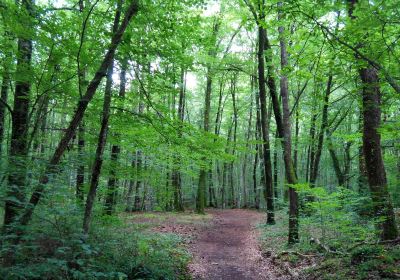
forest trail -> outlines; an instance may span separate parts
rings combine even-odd
[[[189,267],[194,279],[215,280],[247,280],[278,279],[269,268],[267,261],[263,258],[259,249],[257,234],[255,227],[257,223],[261,222],[265,215],[259,212],[248,210],[236,209],[230,210],[213,210],[207,211],[214,216],[212,223],[206,230],[202,231],[194,243],[191,247],[191,251],[193,255],[193,260]]]

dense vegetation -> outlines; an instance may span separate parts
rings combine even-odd
[[[0,192],[2,221],[0,279],[184,279],[189,258],[176,236],[142,232],[142,228],[124,224],[123,214],[141,211],[183,211],[190,208],[203,215],[206,207],[225,208],[252,208],[266,211],[265,244],[278,250],[318,251],[331,257],[325,261],[336,267],[358,265],[357,272],[341,270],[343,279],[370,277],[395,278],[399,276],[400,254],[396,210],[400,205],[400,88],[399,1],[379,1],[343,0],[321,1],[209,0],[106,0],[16,0],[5,0],[0,3],[0,70],[1,80],[0,117]],[[307,277],[321,277],[316,270]]]

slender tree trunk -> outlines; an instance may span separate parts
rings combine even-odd
[[[352,143],[351,141],[350,141],[345,144],[344,153],[344,176],[345,180],[344,185],[347,189],[348,188],[350,187],[350,179],[351,161],[351,154],[350,154]]]
[[[289,199],[290,203],[289,210],[289,231],[288,240],[289,244],[298,242],[298,195],[296,191],[291,185],[297,184],[297,178],[295,172],[291,154],[291,124],[289,102],[288,77],[284,73],[288,64],[288,57],[286,49],[286,43],[284,33],[284,28],[279,26],[281,58],[281,67],[280,92],[282,100],[283,115],[282,132],[280,136],[281,138],[283,135],[283,140],[284,156],[286,177],[289,185]],[[279,7],[282,3],[278,3]],[[275,117],[277,117],[276,113]]]
[[[178,169],[180,164],[179,158],[175,157],[174,168],[172,178],[172,183],[174,187],[174,207],[175,211],[184,211],[182,199],[182,188],[181,175]],[[182,65],[181,69],[181,73],[180,86],[178,106],[178,117],[180,122],[183,123],[184,119],[185,105],[185,93],[186,89],[185,74],[186,72]],[[179,137],[182,137],[182,127],[180,124],[179,133]]]
[[[314,187],[318,176],[318,172],[320,160],[322,153],[324,138],[325,132],[327,128],[328,124],[328,116],[329,98],[331,91],[333,77],[331,73],[328,78],[326,92],[324,98],[324,102],[322,114],[322,118],[321,125],[318,137],[318,141],[316,151],[315,150],[314,162],[312,166],[310,177],[310,187]]]
[[[314,169],[315,149],[315,140],[316,126],[317,114],[318,113],[314,112],[311,120],[310,131],[310,137],[309,141],[310,141],[308,153],[307,174],[306,173],[307,182],[310,182],[311,180],[311,176],[313,168]]]
[[[128,212],[132,212],[134,208],[134,198],[133,194],[135,190],[135,180],[136,179],[138,178],[137,175],[137,167],[136,154],[135,152],[135,156],[131,163],[131,166],[134,171],[135,169],[135,179],[131,178],[129,181],[128,191],[127,194],[126,207],[125,211]]]
[[[253,171],[255,198],[255,208],[258,209],[260,208],[260,193],[258,189],[258,183],[256,179],[257,171],[257,169],[259,165],[263,166],[261,163],[263,157],[262,152],[263,152],[262,145],[258,144],[256,144],[256,149],[255,149],[257,153],[255,157],[255,163]],[[262,137],[261,124],[260,99],[259,101],[259,91],[255,93],[256,113],[256,122],[255,137],[257,141],[261,141]],[[263,167],[261,170],[261,178],[260,183],[264,185],[264,177],[265,172]]]
[[[278,196],[278,146],[277,148],[279,139],[278,141],[279,135],[278,137],[278,133],[276,130],[275,137],[275,147],[273,155],[273,180],[274,196],[277,200]],[[285,199],[287,199],[286,192],[285,190]]]
[[[110,168],[111,166],[108,182],[108,187],[107,196],[106,196],[104,213],[108,215],[112,215],[114,213],[117,201],[118,191],[118,186],[117,173],[116,173],[118,162],[119,156],[121,149],[119,145],[112,145],[111,152],[111,158],[110,156],[111,161]],[[118,96],[121,100],[125,98],[126,88],[126,74],[128,63],[127,59],[125,58],[121,62],[122,67],[120,75],[120,85],[119,92]],[[119,135],[117,133],[116,137],[117,139]]]
[[[143,184],[142,179],[143,164],[142,161],[142,155],[141,151],[137,151],[136,154],[136,165],[137,173],[135,187],[134,206],[134,211],[140,211],[142,207],[140,206],[142,205],[140,197],[140,189]]]
[[[226,187],[228,180],[227,173],[228,175],[228,166],[229,166],[228,162],[224,162],[223,167],[223,178],[221,192],[221,205],[223,209],[226,208]],[[227,134],[225,153],[228,154],[229,152],[229,144],[231,140],[232,133],[233,127],[233,121],[228,130],[228,136]]]
[[[8,70],[8,65],[4,64],[4,68],[2,78],[1,92],[0,97],[2,101],[3,102],[7,103],[8,99],[8,95],[10,82],[10,78]],[[3,150],[3,143],[5,128],[5,126],[6,106],[1,103],[0,104],[0,157],[2,156]]]
[[[76,181],[76,196],[78,203],[82,204],[84,200],[84,192],[83,192],[85,177],[84,153],[85,145],[85,131],[84,122],[82,121],[78,129],[78,163]]]
[[[90,226],[92,211],[100,178],[103,161],[103,156],[108,134],[109,124],[110,109],[112,94],[112,86],[113,82],[112,78],[114,66],[114,59],[112,58],[108,67],[107,72],[106,83],[104,97],[102,116],[102,121],[98,139],[94,163],[93,166],[89,190],[86,201],[85,210],[83,221],[83,230],[85,234],[88,234]],[[118,28],[121,12],[121,6],[122,2],[119,0],[113,27],[112,33],[116,34]],[[115,158],[115,152],[114,155]]]
[[[246,178],[247,176],[247,166],[249,158],[248,159],[247,152],[244,156],[242,168],[242,176],[241,176],[243,191],[243,208],[248,208],[248,195],[249,197],[248,191]],[[251,99],[249,117],[248,123],[248,127],[246,135],[246,150],[248,150],[250,145],[249,140],[250,142],[251,134],[252,123],[253,113],[253,98]],[[251,93],[253,96],[254,88],[254,80],[252,76],[251,78]]]
[[[223,76],[220,80],[219,85],[219,94],[218,101],[217,110],[214,127],[214,134],[218,136],[220,133],[220,129],[223,110],[223,106],[222,102],[223,100],[224,82],[224,78]],[[218,207],[218,201],[216,196],[215,187],[210,183],[209,190],[210,195],[209,202],[209,206],[212,207]],[[212,182],[212,168],[209,172],[209,179],[211,183]],[[213,163],[216,165],[217,171],[220,171],[219,168],[218,162]],[[220,183],[222,182],[219,180],[219,176],[216,176]],[[214,144],[216,141],[216,139],[214,139]]]
[[[84,199],[84,195],[85,171],[85,162],[84,158],[85,148],[85,127],[84,120],[82,120],[78,128],[78,153],[77,160],[78,164],[77,168],[76,185],[76,197],[78,204],[83,205]],[[80,59],[80,52],[77,58],[78,70],[79,96],[83,96],[83,90],[87,85],[86,77],[87,71],[86,67],[81,68]],[[81,14],[83,14],[85,6],[84,0],[79,0],[79,10]],[[84,30],[86,27],[85,19],[82,19],[82,29]],[[84,32],[82,32],[80,39],[83,47],[84,37]]]
[[[209,132],[209,123],[211,103],[211,93],[212,89],[213,73],[212,66],[208,64],[207,68],[206,81],[205,102],[204,107],[203,126],[205,132]],[[196,212],[203,214],[206,202],[206,197],[207,175],[207,170],[205,167],[201,167],[200,170],[199,181],[197,193],[196,204]],[[220,22],[217,18],[213,26],[212,39],[214,42],[212,49],[208,52],[209,56],[214,57],[216,56],[215,43],[216,45],[216,38],[218,33]]]
[[[345,178],[340,166],[340,163],[335,151],[331,138],[331,133],[328,133],[327,136],[327,144],[329,153],[331,157],[335,173],[339,186],[344,186],[345,180]]]
[[[258,41],[259,39],[258,48],[258,73],[259,87],[260,109],[261,126],[263,142],[263,149],[265,181],[265,193],[267,205],[267,224],[275,224],[274,211],[274,199],[272,181],[271,162],[270,153],[269,132],[269,128],[267,122],[266,92],[265,81],[265,68],[264,51],[266,36],[266,31],[262,26],[258,26]]]
[[[196,212],[204,215],[204,211],[206,200],[206,195],[207,175],[207,171],[205,167],[201,167],[200,171],[196,202]],[[212,79],[210,66],[209,68],[208,66],[207,75],[205,99],[204,120],[203,118],[204,126],[204,131],[207,132],[209,131],[209,120],[211,101]]]
[[[236,148],[237,135],[238,117],[238,113],[236,101],[236,83],[237,75],[238,74],[234,73],[231,82],[231,91],[230,89],[232,99],[233,111],[233,139],[232,156],[235,156]],[[233,209],[237,207],[237,201],[235,193],[234,174],[234,161],[232,161],[230,165],[230,171],[231,197],[231,201],[230,205]]]
[[[258,188],[257,176],[258,158],[258,144],[256,144],[255,147],[255,152],[253,168],[253,183],[254,201],[254,205],[255,209],[259,209],[260,207],[260,202]]]
[[[299,126],[299,106],[296,106],[295,117],[295,134],[294,153],[293,159],[294,163],[294,168],[296,172],[296,175],[298,172],[298,153],[299,147],[298,149],[299,129],[300,131]]]
[[[358,190],[360,194],[364,195],[368,194],[368,183],[366,166],[364,154],[363,145],[361,144],[358,149],[358,171],[359,169],[358,184],[359,190]],[[359,123],[359,132],[362,133],[363,129],[363,115],[362,108],[360,108]]]

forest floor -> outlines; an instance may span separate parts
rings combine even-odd
[[[223,280],[221,279],[240,280],[282,279],[275,274],[273,268],[269,262],[262,256],[259,245],[258,234],[255,226],[265,218],[265,214],[255,211],[239,209],[231,210],[210,210],[209,213],[213,215],[212,223],[207,229],[202,231],[190,248],[193,255],[193,259],[189,267],[194,279]]]
[[[255,227],[265,219],[265,213],[250,210],[238,209],[221,210],[213,209],[208,209],[206,215],[197,215],[190,212],[180,213],[158,213],[154,214],[140,213],[130,217],[134,223],[142,225],[152,231],[163,233],[171,233],[176,234],[183,238],[186,249],[192,254],[192,259],[187,270],[195,280],[250,280],[277,279],[281,280],[290,278],[283,274],[271,263],[269,258],[263,257],[260,245],[259,230]]]
[[[127,224],[140,232],[144,231],[164,236],[179,236],[179,243],[186,256],[179,279],[208,280],[258,280],[269,279],[273,280],[300,279],[400,279],[400,243],[397,241],[386,246],[370,243],[355,243],[350,241],[346,246],[339,247],[340,254],[328,253],[317,244],[309,242],[311,235],[319,238],[317,225],[313,224],[308,225],[311,229],[304,225],[301,233],[304,241],[291,247],[287,247],[287,223],[288,219],[285,211],[276,211],[276,222],[275,226],[265,225],[266,213],[242,209],[231,209],[227,210],[207,209],[206,215],[199,215],[190,210],[183,213],[165,212],[150,212],[129,214],[125,216]],[[348,247],[356,249],[345,251]]]

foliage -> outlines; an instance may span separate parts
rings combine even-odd
[[[57,214],[48,220],[41,221],[40,226],[32,227],[29,234],[20,245],[12,249],[17,251],[17,264],[11,267],[1,267],[0,272],[0,278],[5,279],[117,279],[186,279],[186,266],[190,257],[182,245],[179,237],[173,234],[145,233],[126,225],[116,218],[101,218],[96,224],[89,238],[82,235],[77,223],[78,219],[64,219],[60,221],[63,217],[75,217],[79,212],[70,211]],[[3,251],[9,248],[3,247]]]

